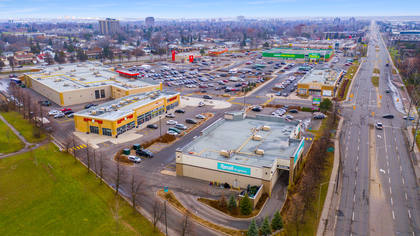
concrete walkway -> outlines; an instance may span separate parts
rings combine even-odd
[[[48,141],[50,140],[46,139],[40,143],[38,143],[34,144],[27,141],[15,128],[15,127],[8,123],[6,119],[0,114],[0,119],[10,128],[25,145],[25,147],[16,152],[10,153],[4,155],[0,155],[0,159],[3,159],[12,156],[30,151],[35,149],[39,147],[48,143],[50,142]]]

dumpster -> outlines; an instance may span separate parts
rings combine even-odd
[[[133,144],[133,149],[135,150],[139,150],[140,148],[140,144]]]
[[[127,149],[123,149],[123,154],[128,155],[130,154],[130,149],[126,148]]]

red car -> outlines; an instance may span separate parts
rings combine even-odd
[[[73,109],[69,108],[64,108],[59,111],[63,112],[70,111]]]
[[[228,83],[230,81],[226,80],[221,80],[225,83]]]

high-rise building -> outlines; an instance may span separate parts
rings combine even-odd
[[[101,34],[106,35],[112,34],[118,32],[120,29],[119,21],[115,19],[107,18],[104,20],[99,20],[99,30]]]
[[[153,27],[155,22],[155,21],[154,17],[146,17],[145,19],[145,23],[147,27]]]
[[[237,16],[237,20],[240,21],[244,21],[245,19],[245,17],[243,16]]]
[[[335,19],[334,17],[333,24],[337,25],[340,24],[341,20],[339,17],[336,17]]]

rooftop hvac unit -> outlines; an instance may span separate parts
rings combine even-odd
[[[221,150],[220,153],[220,155],[225,157],[228,158],[230,157],[230,152],[226,150]]]
[[[101,107],[100,109],[101,111],[105,111],[105,107]]]
[[[65,87],[68,87],[70,85],[66,83],[62,85]]]
[[[263,127],[262,125],[262,130],[265,131],[270,131],[271,127],[270,129],[270,126],[268,126],[264,125]]]
[[[264,150],[262,149],[257,149],[256,148],[255,153],[259,155],[264,155]]]
[[[93,110],[89,113],[92,115],[96,115],[97,111],[96,113],[96,110]]]
[[[117,104],[112,104],[111,107],[113,108],[117,108]]]
[[[120,101],[119,103],[120,105],[124,104],[124,101]]]
[[[76,72],[76,70],[74,69],[72,69],[71,72]]]
[[[253,134],[252,139],[256,141],[261,141],[262,140],[262,136],[258,135],[254,135]]]

